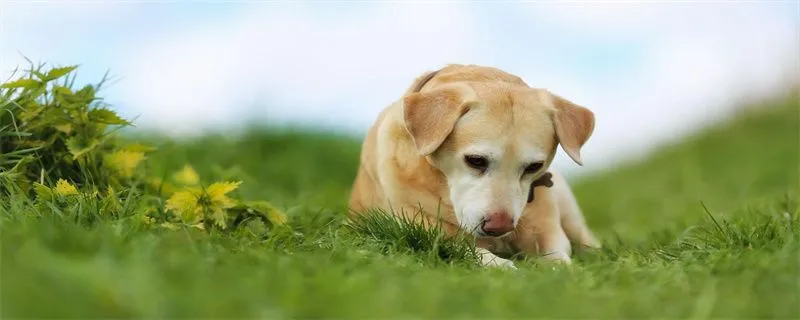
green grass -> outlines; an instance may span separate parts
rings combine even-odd
[[[26,198],[12,198],[0,203],[2,252],[0,266],[0,314],[5,318],[86,317],[351,318],[700,318],[800,318],[800,213],[798,209],[798,130],[800,119],[796,98],[743,114],[729,123],[711,128],[681,143],[665,146],[644,160],[571,181],[589,223],[606,246],[601,251],[580,254],[571,268],[551,268],[532,259],[517,262],[518,272],[478,268],[464,242],[443,241],[438,235],[376,218],[351,229],[344,218],[345,204],[357,163],[359,141],[326,133],[251,130],[239,137],[210,136],[182,142],[150,137],[161,149],[148,162],[148,171],[167,174],[189,163],[208,179],[237,179],[245,182],[235,193],[245,198],[269,200],[288,213],[290,228],[276,229],[267,238],[243,228],[233,233],[207,232],[195,229],[145,229],[130,219],[88,221],[79,217],[94,216],[90,200],[71,212],[35,209]],[[138,209],[136,199],[125,204],[130,211]]]

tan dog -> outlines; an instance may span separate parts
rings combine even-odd
[[[592,112],[545,90],[531,88],[520,78],[495,68],[471,65],[449,65],[439,70],[426,73],[417,78],[402,97],[379,115],[363,143],[359,169],[354,183],[349,205],[355,214],[370,208],[380,208],[398,215],[418,216],[422,213],[423,223],[441,223],[449,235],[464,231],[476,237],[484,265],[513,266],[513,262],[496,256],[519,253],[544,256],[549,259],[570,263],[571,243],[597,248],[599,244],[585,224],[578,205],[566,181],[550,167],[559,144],[577,164],[582,165],[580,149],[593,132],[594,116]],[[534,182],[550,171],[554,186],[531,189]]]

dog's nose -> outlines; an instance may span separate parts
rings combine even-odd
[[[488,215],[485,219],[482,226],[482,230],[486,235],[495,237],[497,236],[501,236],[513,230],[514,229],[513,220],[509,214],[505,212],[495,212]]]

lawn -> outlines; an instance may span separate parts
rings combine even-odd
[[[357,164],[359,139],[325,132],[252,128],[237,136],[210,135],[183,142],[149,135],[135,137],[159,148],[148,157],[147,171],[166,176],[190,164],[204,181],[236,180],[244,182],[232,193],[241,198],[267,200],[289,217],[286,225],[266,231],[254,227],[223,231],[213,229],[145,227],[134,215],[115,218],[97,217],[97,206],[89,202],[64,210],[39,206],[22,194],[0,195],[1,250],[0,260],[0,314],[5,318],[113,318],[130,317],[153,318],[204,317],[227,318],[584,318],[800,318],[800,213],[798,209],[798,158],[800,114],[796,96],[764,103],[679,142],[660,147],[651,156],[571,181],[588,222],[604,244],[604,250],[578,254],[572,267],[553,268],[532,258],[517,262],[518,271],[483,269],[474,262],[465,242],[438,241],[437,234],[400,225],[370,223],[368,234],[346,226],[345,204]],[[125,202],[128,211],[138,211],[139,201]]]

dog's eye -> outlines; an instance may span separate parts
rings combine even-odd
[[[529,174],[534,173],[538,171],[543,167],[544,163],[545,162],[536,162],[527,166],[524,171],[524,174]]]
[[[488,167],[488,162],[487,158],[480,156],[470,155],[466,155],[464,158],[465,163],[469,166],[475,169],[483,171]]]

